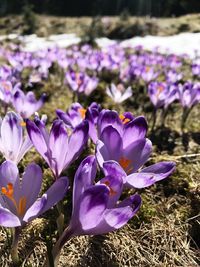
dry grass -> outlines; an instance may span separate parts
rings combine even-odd
[[[200,158],[198,155],[200,152],[200,143],[199,139],[200,127],[199,121],[200,111],[199,107],[193,109],[186,127],[186,131],[183,136],[180,132],[180,125],[176,122],[180,122],[181,111],[179,107],[175,105],[169,113],[164,129],[157,128],[152,136],[149,133],[154,145],[154,152],[150,161],[152,163],[164,160],[175,160],[177,164],[176,172],[168,179],[140,192],[142,196],[143,202],[142,208],[135,218],[126,226],[122,229],[116,232],[104,236],[86,237],[78,237],[74,238],[67,243],[62,251],[59,267],[64,267],[68,266],[73,267],[79,266],[90,267],[106,266],[113,267],[117,266],[121,267],[136,266],[146,267],[155,266],[173,267],[178,266],[187,267],[200,266],[200,258],[198,258],[198,251],[200,244],[200,217],[197,216],[200,214]],[[52,210],[47,213],[43,219],[38,219],[34,221],[22,231],[19,247],[21,262],[21,266],[28,267],[36,267],[43,266],[47,249],[47,245],[50,246],[49,240],[53,237],[53,242],[55,242],[57,235],[55,220],[57,216],[56,212]],[[48,113],[50,122],[54,119],[55,115],[54,111],[56,108],[65,109],[70,105],[71,100],[71,96],[65,86],[61,86],[60,75],[56,73],[36,92],[39,94],[43,91],[47,92],[49,99],[41,113]],[[12,266],[9,254],[9,250],[11,243],[11,236],[9,231],[0,227],[0,266],[4,267]],[[48,187],[50,174],[40,157],[35,153],[31,151],[23,161],[21,165],[25,165],[33,160],[41,165],[45,174],[44,181],[44,189]],[[134,102],[121,106],[121,109],[132,111],[135,114],[143,114],[150,118],[151,111],[142,111],[134,108]],[[70,204],[66,200],[65,209],[65,213],[69,218],[70,212]],[[108,102],[108,98],[104,97],[107,102],[101,104],[112,107],[112,103]],[[74,170],[68,173],[71,179]],[[187,154],[198,154],[188,158]]]
[[[199,22],[200,18],[199,14],[191,14],[183,16],[176,18],[158,18],[138,17],[129,17],[127,21],[123,22],[119,17],[109,17],[109,26],[108,31],[106,31],[109,35],[117,29],[121,27],[127,27],[128,32],[131,26],[137,25],[141,25],[141,28],[145,28],[144,32],[145,34],[166,35],[171,35],[186,31],[195,32],[200,32],[200,27]],[[77,35],[82,36],[85,29],[91,24],[92,20],[90,17],[59,17],[43,15],[36,15],[37,26],[36,33],[40,36],[48,36],[51,34],[72,33],[76,33]],[[11,15],[6,17],[0,18],[0,34],[5,34],[16,33],[21,34],[23,31],[25,26],[21,16],[15,15]],[[133,27],[133,37],[134,35],[134,29],[136,28]]]

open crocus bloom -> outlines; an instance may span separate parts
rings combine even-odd
[[[24,137],[24,130],[25,122],[16,113],[12,112],[8,112],[1,122],[0,125],[0,150],[3,155],[6,159],[6,160],[10,160],[16,163],[16,164],[21,160],[28,150],[32,147],[32,143],[29,137],[28,136]]]
[[[103,163],[111,160],[116,161],[123,170],[126,177],[124,180],[124,184],[131,187],[138,188],[143,188],[149,186],[153,184],[157,181],[161,180],[165,178],[171,174],[175,167],[173,162],[161,162],[150,166],[140,171],[139,170],[147,161],[152,151],[152,145],[149,139],[145,138],[146,132],[146,127],[137,121],[135,122],[135,118],[130,124],[121,134],[112,126],[107,126],[103,131],[96,145],[96,156],[99,164],[103,169]],[[142,122],[142,121],[139,117],[139,121]]]
[[[167,83],[161,82],[151,82],[148,87],[148,94],[150,98],[151,101],[155,107],[155,108],[159,108],[163,107],[166,108],[174,101],[178,98],[177,91],[177,86],[175,85],[168,85]]]
[[[65,123],[67,127],[69,127],[73,129],[86,119],[88,121],[89,125],[89,135],[93,141],[94,143],[96,140],[96,126],[99,114],[100,114],[101,106],[98,104],[94,102],[92,103],[91,103],[89,107],[86,110],[81,104],[77,103],[73,103],[70,108],[67,112],[63,112],[62,110],[56,110],[57,116]]]
[[[36,149],[45,160],[48,164],[55,176],[55,178],[58,178],[63,170],[69,166],[81,153],[88,139],[88,130],[89,126],[87,121],[84,121],[76,127],[73,131],[69,137],[63,121],[59,119],[55,120],[49,134],[43,121],[36,117],[35,122],[33,122],[27,119],[26,123],[27,125],[27,130],[30,138],[33,144]]]
[[[73,190],[73,210],[71,219],[68,230],[72,236],[79,235],[91,235],[104,234],[122,227],[133,217],[140,207],[141,203],[141,199],[139,195],[136,194],[129,197],[120,202],[118,202],[123,189],[123,178],[120,171],[118,173],[118,167],[115,168],[114,163],[110,169],[108,167],[106,177],[105,177],[95,184],[94,181],[96,174],[96,161],[94,156],[89,156],[83,160],[78,169],[75,175]]]
[[[132,96],[132,92],[131,87],[128,87],[126,90],[122,84],[118,84],[117,86],[113,84],[111,84],[111,88],[107,87],[106,92],[108,96],[112,98],[112,100],[116,103],[121,103],[126,100]]]
[[[43,106],[45,99],[45,95],[44,93],[38,101],[37,101],[33,92],[29,92],[25,95],[23,91],[19,89],[15,92],[15,93],[13,97],[13,106],[17,112],[17,114],[18,112],[23,119],[28,118],[41,108]]]
[[[95,90],[98,84],[98,78],[88,76],[86,73],[82,72],[75,72],[71,70],[67,72],[65,77],[67,82],[71,88],[74,92],[83,93],[88,96],[89,95]]]
[[[53,184],[41,198],[37,198],[41,189],[42,179],[42,173],[41,169],[38,165],[34,164],[29,164],[26,168],[21,181],[20,181],[18,169],[14,163],[10,161],[5,161],[0,167],[0,188],[1,192],[0,201],[0,225],[6,227],[13,227],[24,226],[28,222],[34,219],[52,207],[63,198],[68,188],[68,180],[66,177],[62,177]]]

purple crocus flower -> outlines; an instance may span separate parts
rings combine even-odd
[[[66,241],[73,236],[84,235],[93,235],[104,234],[118,229],[124,226],[136,213],[139,209],[141,204],[141,198],[137,193],[119,202],[120,197],[123,189],[123,180],[120,172],[118,172],[118,166],[115,170],[114,162],[111,168],[107,170],[108,174],[102,179],[96,183],[94,182],[96,175],[97,166],[96,165],[96,161],[94,156],[89,156],[83,160],[78,169],[75,175],[73,187],[73,207],[71,219],[69,225],[65,230],[55,246],[52,253],[56,264],[56,261],[60,251]]]
[[[200,102],[200,83],[197,83],[195,84],[191,82],[186,82],[185,84],[181,85],[179,85],[178,90],[178,94],[179,100],[181,104],[184,108],[192,108],[192,107]]]
[[[44,93],[38,101],[37,101],[33,92],[28,92],[25,96],[25,94],[22,90],[18,89],[15,93],[13,97],[13,106],[23,119],[28,118],[41,108],[43,106],[45,99],[45,95]]]
[[[68,188],[68,180],[66,177],[62,177],[53,184],[41,198],[38,198],[41,189],[42,181],[42,172],[40,167],[34,163],[27,166],[23,175],[21,181],[19,177],[19,172],[17,166],[13,162],[9,161],[5,161],[0,167],[0,186],[1,190],[0,205],[0,225],[6,227],[15,227],[24,226],[26,223],[31,221],[52,207],[63,198]]]
[[[141,188],[149,186],[155,183],[155,182],[163,179],[170,175],[174,169],[174,162],[161,162],[150,166],[142,170],[139,169],[145,164],[149,157],[152,151],[152,145],[150,140],[145,137],[147,129],[147,125],[145,119],[142,117],[138,117],[133,120],[126,125],[126,127],[115,126],[113,121],[113,126],[110,125],[105,127],[102,132],[100,138],[97,142],[96,147],[96,156],[99,164],[103,169],[103,163],[112,160],[117,161],[120,167],[124,170],[124,176],[126,176],[124,182],[127,186],[137,188]]]
[[[166,79],[168,83],[174,83],[179,82],[182,78],[183,77],[182,73],[178,73],[174,70],[169,70],[166,74]]]
[[[23,157],[32,146],[32,143],[28,136],[24,136],[23,131],[24,133],[24,129],[25,124],[24,122],[16,113],[12,112],[8,112],[1,122],[0,125],[0,150],[3,155],[6,159],[6,160],[10,160],[16,163],[17,164]]]
[[[132,96],[132,91],[130,85],[126,90],[125,88],[122,84],[118,84],[117,87],[115,84],[111,84],[111,88],[107,87],[106,92],[109,97],[116,103],[121,103],[123,102]]]
[[[200,65],[198,64],[194,64],[190,67],[192,67],[192,71],[193,75],[198,76],[200,75]]]
[[[147,83],[148,83],[153,80],[156,79],[159,74],[158,72],[154,72],[156,71],[152,68],[154,67],[144,66],[146,67],[142,67],[141,72],[141,78]]]
[[[148,87],[148,94],[150,98],[151,102],[152,102],[156,109],[163,107],[166,109],[172,102],[176,100],[178,96],[177,93],[177,87],[176,85],[168,84],[164,82],[151,82]]]
[[[38,118],[36,118],[34,123],[30,120],[26,120],[28,134],[33,144],[36,149],[45,160],[51,169],[56,178],[58,178],[63,170],[67,168],[81,153],[88,139],[88,130],[89,126],[87,121],[84,121],[76,127],[73,131],[69,137],[67,131],[64,124],[62,120],[55,120],[49,134],[46,128],[44,123]]]
[[[95,77],[91,77],[87,75],[87,74],[83,72],[78,72],[70,71],[66,73],[66,77],[65,77],[67,82],[73,91],[79,93],[83,93],[86,95],[90,95],[96,88],[98,84],[98,79]]]
[[[10,81],[2,81],[4,80],[0,81],[0,100],[7,105],[11,103],[12,103],[13,99],[13,96],[17,89],[18,91],[20,84],[20,83],[15,84],[15,85],[14,87]]]
[[[92,235],[97,234],[104,234],[120,228],[127,223],[129,219],[131,219],[138,210],[141,204],[141,199],[139,195],[134,195],[118,203],[120,197],[123,189],[123,180],[120,172],[118,172],[118,168],[114,169],[114,162],[112,171],[108,171],[107,176],[102,179],[94,185],[96,173],[96,161],[94,156],[88,156],[80,165],[75,175],[73,190],[73,208],[71,220],[69,225],[70,231],[72,231],[74,235],[83,235],[88,234]]]
[[[88,120],[89,124],[89,135],[93,141],[94,143],[95,141],[95,133],[96,129],[95,129],[97,122],[98,117],[101,109],[101,106],[98,104],[94,102],[86,109],[80,104],[78,103],[73,103],[69,109],[68,108],[67,112],[63,112],[62,110],[56,110],[57,116],[65,123],[67,127],[69,127],[73,129],[85,120],[85,119]]]

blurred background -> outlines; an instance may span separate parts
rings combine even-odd
[[[6,35],[10,34],[25,35],[36,34],[40,37],[47,37],[53,34],[74,34],[91,43],[95,38],[104,37],[111,39],[123,40],[131,38],[135,36],[143,36],[148,35],[167,36],[187,32],[195,33],[200,32],[200,6],[200,0],[121,0],[75,0],[71,1],[57,0],[0,0],[0,35]]]
[[[34,12],[41,14],[45,14],[63,16],[92,16],[96,15],[111,16],[119,15],[123,12],[127,11],[130,15],[139,16],[150,16],[161,17],[178,16],[183,15],[189,13],[196,13],[200,11],[200,1],[198,0],[141,0],[83,0],[75,0],[71,1],[57,0],[28,0],[24,1],[18,0],[0,0],[0,15],[3,16],[10,14],[18,14],[23,13],[23,9],[24,5],[32,5]]]

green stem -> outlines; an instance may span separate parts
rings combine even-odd
[[[193,108],[188,109],[190,108],[183,108],[182,118],[181,123],[181,129],[182,133],[184,133],[185,127],[186,122],[189,115],[192,109]]]
[[[15,227],[17,228],[13,228],[13,238],[12,242],[11,253],[10,251],[11,256],[14,266],[19,266],[19,261],[18,248],[19,236],[21,232],[21,228],[19,227]]]
[[[56,221],[57,223],[57,225],[59,236],[61,236],[63,232],[64,224],[64,215],[62,211],[62,204],[61,202],[56,205],[58,212],[59,215]]]
[[[57,267],[58,265],[59,260],[60,256],[61,250],[64,245],[73,235],[73,230],[70,228],[66,228],[54,246],[52,250],[52,254],[54,263],[54,266],[51,266],[48,260],[47,266],[50,267]]]
[[[165,125],[165,120],[167,115],[168,109],[166,108],[167,109],[163,109],[161,115],[161,126],[164,127]]]
[[[151,132],[155,131],[154,130],[154,128],[156,124],[157,113],[157,109],[155,107],[152,115],[152,118],[153,122],[152,123]]]

